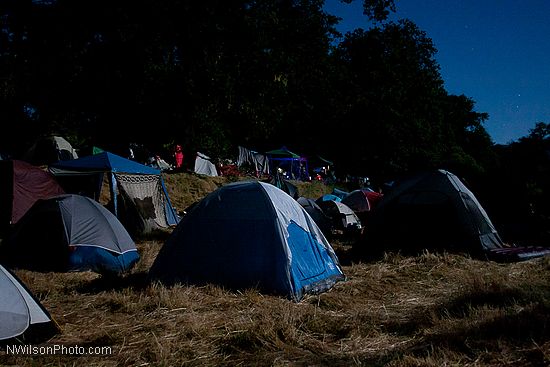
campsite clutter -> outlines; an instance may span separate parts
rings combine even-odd
[[[237,167],[242,168],[245,172],[247,171],[256,177],[261,177],[264,175],[270,175],[270,170],[269,159],[267,155],[246,148],[238,145],[238,157],[236,163]]]
[[[350,191],[334,186],[332,193],[316,198],[302,198],[300,202],[316,220],[327,237],[342,232],[358,232],[363,234],[364,242],[371,242],[384,250],[400,248],[404,240],[409,244],[417,242],[427,247],[438,247],[431,243],[437,241],[439,247],[448,249],[459,247],[454,243],[468,243],[468,250],[477,251],[478,247],[471,245],[471,237],[480,232],[483,251],[494,250],[490,255],[503,257],[506,248],[484,210],[470,191],[450,172],[439,170],[425,175],[398,181],[386,187],[392,193],[388,196],[372,190],[370,178],[345,176],[342,182]],[[174,150],[174,166],[157,156],[156,168],[100,149],[94,154],[78,158],[77,153],[65,154],[63,159],[49,165],[48,172],[20,161],[2,161],[3,176],[12,188],[3,192],[3,229],[12,225],[38,200],[65,193],[84,195],[99,202],[104,180],[108,183],[110,198],[106,205],[132,236],[149,233],[158,229],[171,229],[181,220],[172,206],[161,174],[173,172],[175,166],[183,168],[183,146],[176,144]],[[202,152],[197,152],[188,172],[208,176],[249,174],[280,189],[297,201],[301,196],[295,183],[301,180],[310,181],[309,159],[284,147],[261,153],[239,145],[235,160],[218,163]],[[334,162],[314,155],[311,159],[314,169],[326,176],[328,171],[334,173]],[[17,183],[23,168],[32,172],[37,181],[32,185]],[[50,137],[44,141],[57,142],[56,149],[76,152],[64,138]],[[411,199],[411,187],[421,183],[428,184],[436,185]],[[133,144],[130,150],[130,157],[142,156],[149,149]],[[27,188],[34,186],[46,191],[29,193]],[[36,151],[42,144],[37,142],[30,151]],[[457,228],[461,228],[457,235],[448,235]],[[27,193],[17,193],[26,186]],[[478,219],[468,219],[467,215],[473,216]],[[431,223],[429,231],[425,223]]]
[[[458,194],[441,193],[442,203],[433,198],[420,205],[421,199],[415,198],[415,204],[409,203],[405,206],[403,197],[395,198],[398,192],[409,191],[410,182],[428,182],[428,179],[410,178],[386,187],[391,192],[390,196],[374,191],[369,178],[345,176],[342,182],[350,191],[334,186],[331,194],[325,194],[318,198],[302,198],[301,203],[315,218],[327,237],[340,233],[358,232],[363,234],[364,242],[370,242],[384,250],[399,248],[405,239],[407,243],[420,242],[422,246],[435,247],[429,242],[436,238],[441,248],[451,249],[457,247],[450,242],[462,242],[467,236],[464,230],[457,236],[448,234],[451,226],[469,228],[474,232],[491,228],[490,235],[482,235],[492,246],[483,245],[485,255],[489,249],[500,249],[489,254],[494,257],[502,257],[506,248],[483,209],[469,190],[451,173],[447,172],[443,177],[452,177],[447,187],[461,187]],[[38,199],[66,193],[84,195],[99,201],[104,179],[108,183],[110,198],[106,205],[122,223],[132,236],[149,233],[157,229],[169,229],[175,227],[180,219],[170,202],[162,174],[173,172],[173,166],[161,159],[157,161],[156,168],[98,148],[97,153],[79,158],[75,155],[65,155],[65,159],[49,165],[48,172],[20,161],[3,161],[3,171],[12,173],[3,177],[13,177],[13,202],[9,203],[12,194],[3,196],[3,228],[14,225],[26,210]],[[216,176],[221,174],[240,175],[248,173],[279,188],[297,201],[301,196],[295,182],[312,180],[308,169],[309,159],[284,147],[261,153],[239,145],[235,160],[219,164],[202,152],[196,152],[193,163],[188,171],[199,175]],[[18,172],[24,168],[33,169],[34,175],[42,182],[49,179],[51,183],[37,186],[48,189],[43,193],[23,194],[18,200],[16,191],[26,185],[17,183]],[[484,219],[481,229],[464,223],[476,222],[444,208],[451,200],[444,195],[460,199],[465,203],[473,202],[478,204],[467,206],[465,212]],[[321,173],[334,172],[334,163],[318,156],[312,156],[311,163]],[[181,168],[183,161],[183,147],[176,143],[174,150],[174,163]],[[144,147],[133,144],[130,150],[130,156],[136,158],[150,151]],[[432,223],[432,229],[428,231],[423,227],[426,222]],[[437,177],[444,170],[440,170],[430,176]],[[469,250],[478,250],[475,246],[469,245]],[[427,198],[434,193],[417,196]],[[48,141],[67,141],[52,138]],[[426,233],[440,233],[428,237]],[[446,241],[440,241],[444,238],[453,238]],[[41,144],[36,143],[34,150]],[[71,147],[64,150],[74,151]],[[399,233],[403,237],[395,238]]]
[[[330,239],[332,236],[333,227],[332,218],[325,213],[321,208],[313,199],[304,197],[298,197],[297,201],[306,211],[311,217],[322,231],[326,238]]]

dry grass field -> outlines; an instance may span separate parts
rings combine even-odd
[[[169,288],[147,282],[147,273],[168,232],[137,240],[142,259],[131,273],[119,278],[105,278],[93,273],[43,273],[21,270],[15,272],[43,303],[60,326],[61,332],[45,345],[112,347],[110,354],[91,356],[58,355],[40,356],[9,355],[0,351],[0,364],[28,366],[362,366],[550,366],[550,257],[509,264],[475,260],[462,255],[425,253],[413,258],[390,253],[376,260],[361,261],[350,256],[350,243],[336,239],[333,244],[340,258],[347,280],[336,284],[328,293],[307,297],[298,303],[280,297],[259,293],[253,289],[234,292],[215,286],[177,286]],[[167,187],[175,206],[181,210],[225,182],[223,178],[209,179],[186,174],[174,174],[166,178]],[[313,190],[309,196],[315,197],[323,187],[301,187],[300,191]]]

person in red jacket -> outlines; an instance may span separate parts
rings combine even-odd
[[[176,169],[181,169],[183,164],[184,154],[181,145],[177,144],[175,147],[174,153],[175,163]]]

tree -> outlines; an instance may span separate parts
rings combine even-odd
[[[0,119],[2,123],[2,132],[0,136],[0,149],[4,152],[9,152],[16,155],[24,151],[19,137],[32,131],[32,120],[36,115],[31,114],[32,107],[23,97],[25,86],[21,79],[25,72],[21,61],[25,62],[20,54],[24,44],[27,32],[25,24],[25,17],[31,6],[31,1],[24,1],[9,0],[0,2]]]
[[[529,134],[507,145],[498,145],[494,148],[498,161],[489,171],[486,178],[486,183],[488,187],[484,192],[490,204],[488,208],[492,211],[496,220],[501,226],[501,232],[513,242],[524,243],[530,245],[546,245],[550,239],[550,192],[548,188],[550,184],[550,149],[549,124],[539,121],[529,132]]]
[[[529,134],[527,137],[523,137],[518,140],[521,142],[527,142],[527,143],[531,142],[544,143],[544,141],[547,141],[550,136],[550,124],[542,122],[536,122],[535,127],[529,130]]]
[[[444,164],[470,168],[485,165],[480,161],[491,142],[482,125],[486,115],[473,112],[474,101],[464,96],[449,96],[444,89],[435,55],[437,50],[426,34],[410,21],[384,23],[367,31],[360,30],[347,34],[339,45],[334,46],[337,18],[322,11],[323,0],[240,0],[228,2],[213,0],[194,2],[175,0],[110,1],[106,0],[59,0],[43,4],[30,0],[11,3],[1,26],[6,46],[0,56],[2,118],[16,122],[21,128],[15,141],[32,142],[33,137],[53,132],[76,137],[78,144],[96,145],[112,150],[127,148],[129,143],[145,144],[152,150],[169,149],[177,142],[190,152],[200,150],[214,157],[229,155],[236,144],[267,150],[285,144],[300,152],[322,154],[336,159],[342,169],[391,176],[402,171],[435,167]],[[394,7],[394,2],[387,0],[364,1],[367,15],[376,21],[383,20]],[[343,136],[337,140],[335,130]]]
[[[449,95],[444,88],[435,55],[437,51],[431,39],[411,21],[404,20],[397,22],[390,22],[366,31],[359,29],[347,34],[333,54],[335,65],[339,65],[340,73],[334,88],[340,95],[337,108],[340,118],[340,124],[348,127],[346,152],[355,157],[349,168],[372,176],[379,175],[388,179],[407,171],[437,168],[445,168],[459,171],[458,174],[482,174],[485,167],[492,162],[492,142],[483,125],[488,116],[484,113],[475,112],[473,99],[463,96]]]
[[[364,14],[368,16],[371,20],[381,21],[386,20],[390,12],[390,11],[395,12],[395,4],[394,0],[363,0],[363,4]],[[343,2],[348,4],[356,0],[340,0]]]
[[[242,131],[241,136],[250,136],[261,145],[271,149],[280,145],[301,146],[306,150],[315,144],[313,140],[314,132],[318,128],[330,90],[330,63],[329,54],[331,35],[336,33],[334,26],[337,20],[322,11],[323,1],[273,1],[260,3],[250,8],[249,18],[254,24],[253,32],[257,35],[252,52],[251,78],[246,79],[240,94],[245,97],[244,103],[248,106],[257,106],[253,124],[263,121],[263,128],[255,128],[250,124],[242,125],[250,132]]]
[[[443,110],[442,120],[447,129],[446,138],[450,145],[446,159],[443,161],[448,168],[462,174],[474,175],[478,177],[486,173],[486,169],[494,165],[496,158],[493,149],[493,143],[483,124],[488,118],[488,113],[480,113],[475,111],[475,103],[473,99],[464,95],[447,95],[443,100],[442,110]]]
[[[411,21],[401,21],[374,28],[368,31],[357,30],[347,35],[334,54],[337,63],[341,63],[343,72],[337,90],[348,90],[345,105],[346,110],[342,111],[343,121],[351,130],[349,146],[355,156],[361,158],[363,166],[359,169],[374,171],[382,175],[392,175],[407,169],[416,169],[435,164],[445,144],[441,138],[444,133],[437,107],[440,103],[442,96],[446,95],[434,56],[436,51],[430,39]]]

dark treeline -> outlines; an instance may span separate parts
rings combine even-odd
[[[159,152],[180,143],[188,152],[201,151],[213,157],[234,157],[237,144],[263,152],[283,145],[305,155],[321,155],[335,161],[339,172],[372,177],[384,182],[409,171],[444,167],[466,178],[497,208],[505,200],[526,218],[534,212],[547,214],[548,153],[547,124],[539,123],[528,137],[507,146],[495,146],[483,125],[489,115],[475,111],[475,100],[447,93],[435,57],[437,50],[430,38],[411,21],[387,22],[386,17],[395,7],[393,0],[364,0],[365,15],[372,20],[372,28],[341,35],[336,30],[339,19],[323,11],[323,0],[213,0],[195,1],[173,0],[2,0],[0,7],[0,116],[2,123],[0,149],[17,156],[27,149],[37,137],[52,133],[63,135],[83,152],[94,145],[117,152],[132,143],[142,144]],[[495,194],[495,185],[505,186],[506,199]],[[520,192],[510,199],[510,190]]]

